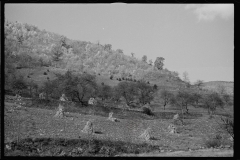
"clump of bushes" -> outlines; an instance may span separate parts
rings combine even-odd
[[[67,140],[60,138],[54,138],[56,139],[48,138],[37,138],[33,140],[31,139],[25,139],[21,140],[18,144],[14,143],[8,144],[11,148],[10,150],[6,150],[6,155],[9,156],[67,156],[71,157],[80,156],[111,156],[109,157],[125,153],[146,153],[159,150],[159,146],[155,145],[146,144],[146,143],[139,144],[135,144],[127,142],[119,141],[101,140],[92,139],[89,144],[89,140],[85,139],[75,139]],[[38,150],[41,148],[40,153]]]
[[[151,110],[150,108],[145,107],[141,108],[144,110],[142,111],[143,113],[148,115],[153,116],[154,114]]]
[[[222,136],[218,134],[215,136],[216,137],[210,139],[205,142],[205,144],[207,148],[212,148],[210,147],[214,148],[219,147],[221,144]]]

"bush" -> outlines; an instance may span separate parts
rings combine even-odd
[[[144,107],[143,108],[143,113],[151,116],[154,115],[150,108]]]
[[[44,75],[47,75],[46,71],[45,73],[44,71]]]
[[[155,84],[154,83],[153,89],[156,90],[157,90],[158,86]]]
[[[47,69],[47,72],[49,72],[49,69]]]
[[[221,125],[224,130],[228,132],[233,139],[234,139],[234,121],[230,118],[226,117],[228,118],[225,118],[221,117],[221,121],[223,122],[222,125]]]
[[[110,77],[111,81],[113,78],[112,74]]]
[[[221,145],[221,141],[222,137],[219,135],[215,135],[217,136],[212,139],[207,140],[205,143],[205,144],[207,148],[212,148],[210,147],[214,148],[219,147]]]

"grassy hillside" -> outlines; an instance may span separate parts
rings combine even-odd
[[[80,72],[88,72],[102,75],[97,78],[99,82],[105,82],[112,86],[118,83],[115,81],[109,81],[110,75],[114,76],[114,79],[119,78],[130,78],[138,80],[143,79],[150,82],[152,84],[156,84],[160,86],[165,86],[174,87],[181,83],[182,83],[176,72],[170,71],[167,68],[159,69],[135,57],[132,57],[124,54],[122,49],[113,50],[111,44],[96,44],[84,41],[67,39],[67,37],[43,30],[38,29],[37,27],[29,24],[25,24],[18,22],[5,22],[5,41],[6,69],[9,73],[11,69],[16,67],[25,70],[33,69],[33,76],[36,81],[46,80],[46,76],[44,76],[42,72],[44,67],[50,67],[50,69],[57,72],[61,69],[66,70],[70,70]],[[49,79],[54,78],[53,74],[49,74]],[[59,57],[55,58],[57,54]],[[27,73],[28,71],[22,71]]]
[[[52,67],[37,67],[31,69],[27,68],[17,69],[17,75],[22,75],[26,81],[30,81],[32,80],[41,87],[48,79],[49,77],[49,80],[52,80],[56,78],[55,74],[57,73],[61,74],[65,74],[66,71],[67,73],[67,69],[64,69]],[[166,77],[162,77],[162,79],[158,80],[149,80],[151,86],[152,84],[152,87],[155,83],[159,88],[163,87],[167,88],[170,90],[175,90],[180,86],[178,85],[183,85],[184,83],[178,80],[170,80]],[[95,74],[96,76],[96,80],[98,84],[104,83],[105,84],[113,87],[114,86],[118,85],[119,82],[121,82],[117,80],[116,77],[111,80],[109,75],[107,74]],[[44,75],[44,73],[45,71],[46,75]]]

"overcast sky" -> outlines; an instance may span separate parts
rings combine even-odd
[[[95,43],[98,41],[102,44],[112,44],[113,50],[122,49],[124,53],[129,56],[131,52],[135,53],[135,57],[140,59],[143,55],[147,55],[148,60],[151,59],[155,61],[156,57],[161,57],[165,58],[165,68],[170,70],[179,72],[181,78],[184,71],[188,72],[190,81],[193,82],[199,79],[206,81],[233,81],[234,41],[234,4],[137,4],[124,4],[116,3],[114,4],[5,4],[5,19],[11,21],[17,21],[35,25],[42,29],[63,35],[70,39],[88,41]]]

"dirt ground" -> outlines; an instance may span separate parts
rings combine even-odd
[[[201,149],[203,150],[189,151],[177,151],[173,152],[157,153],[153,153],[135,154],[124,154],[118,156],[129,157],[233,157],[234,152],[232,151],[234,150],[226,149]]]

